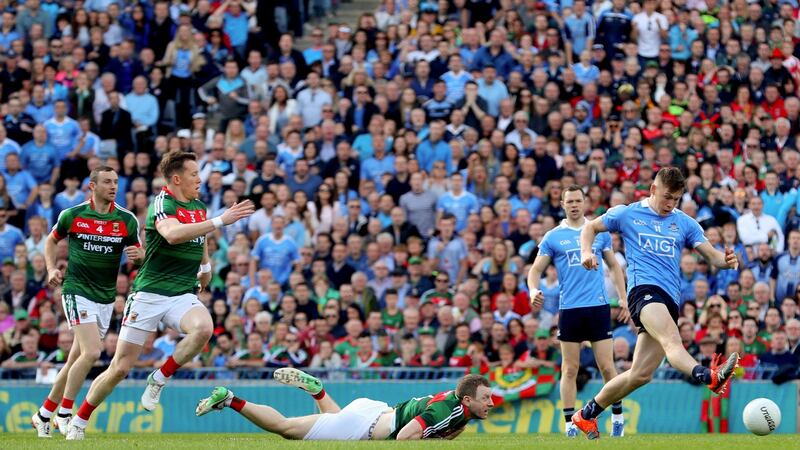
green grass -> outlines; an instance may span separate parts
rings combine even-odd
[[[584,438],[568,439],[560,435],[548,434],[464,434],[454,441],[416,442],[304,442],[285,441],[268,434],[88,434],[84,442],[67,443],[59,433],[47,441],[38,439],[32,429],[29,433],[0,433],[0,446],[5,449],[29,449],[62,448],[71,444],[82,449],[122,450],[130,448],[167,450],[188,449],[192,450],[230,448],[238,450],[256,449],[260,450],[274,446],[280,446],[281,450],[298,448],[303,449],[343,450],[385,448],[417,450],[420,446],[450,449],[490,449],[503,450],[508,448],[543,449],[573,449],[589,448],[593,450],[607,449],[620,450],[657,450],[722,449],[726,450],[747,449],[781,448],[785,449],[796,448],[798,435],[776,435],[761,437],[750,435],[669,435],[661,434],[628,436],[620,439],[612,439],[606,436],[597,441],[589,441]]]

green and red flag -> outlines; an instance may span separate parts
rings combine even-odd
[[[513,402],[521,400],[549,395],[557,384],[559,377],[558,368],[543,367],[522,369],[497,367],[489,370],[486,374],[491,384],[493,405],[498,406],[506,402]]]

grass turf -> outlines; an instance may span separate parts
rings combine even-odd
[[[281,450],[298,449],[351,450],[355,448],[369,448],[416,449],[420,446],[434,446],[438,449],[484,449],[494,447],[498,449],[516,448],[535,449],[578,449],[582,448],[624,450],[661,450],[708,448],[740,449],[791,448],[797,444],[798,435],[776,435],[761,437],[750,435],[733,435],[643,434],[614,439],[604,436],[599,441],[589,441],[584,438],[567,439],[561,435],[549,434],[463,434],[454,441],[418,442],[310,442],[286,441],[269,434],[144,434],[88,434],[84,442],[76,443],[75,448],[89,449],[120,450],[131,448],[189,449],[193,450],[231,448],[238,450],[256,449],[262,450],[266,447],[280,446]],[[62,448],[73,443],[63,442],[64,438],[56,432],[51,440],[37,439],[35,431],[25,433],[0,433],[0,442],[4,449],[29,449]]]

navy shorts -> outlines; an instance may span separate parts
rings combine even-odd
[[[639,333],[645,333],[646,331],[640,320],[640,315],[642,310],[647,304],[654,303],[663,303],[667,308],[673,321],[677,324],[679,316],[679,311],[678,306],[668,293],[658,286],[652,285],[640,285],[632,288],[628,294],[628,304],[632,319],[635,325],[639,329]]]
[[[606,304],[597,306],[563,309],[559,311],[558,337],[560,341],[580,343],[585,341],[594,342],[612,338],[610,310],[610,306]]]

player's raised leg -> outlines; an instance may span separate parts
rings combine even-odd
[[[601,341],[593,342],[592,347],[596,362],[603,378],[605,383],[609,383],[614,378],[618,375],[614,362],[613,353],[613,342],[610,338]],[[611,437],[620,437],[624,436],[624,420],[621,399],[612,404],[612,424]]]
[[[229,407],[246,418],[252,423],[269,432],[277,434],[287,439],[304,439],[321,415],[314,415],[291,418],[285,417],[272,407],[248,402],[235,396],[232,391],[224,387],[216,387],[209,397],[202,399],[197,406],[196,415],[201,416],[214,410],[221,411],[224,407]]]
[[[273,377],[281,383],[299,388],[311,395],[314,399],[319,409],[323,413],[338,413],[341,409],[339,406],[325,390],[320,380],[300,370],[293,368],[280,368],[274,372]]]
[[[108,368],[93,381],[84,401],[75,416],[71,421],[67,433],[67,440],[84,440],[84,432],[92,413],[113,390],[128,374],[141,353],[144,342],[149,332],[128,327],[124,327],[117,345],[115,354]],[[130,340],[136,340],[142,343],[129,342]],[[136,335],[131,338],[131,334]]]
[[[209,340],[213,332],[213,326],[211,318],[207,310],[199,302],[193,307],[189,307],[179,320],[181,331],[186,335],[176,347],[173,355],[168,358],[163,365],[148,376],[147,385],[141,399],[141,403],[144,409],[152,411],[157,407],[162,389],[175,372],[183,365],[191,361],[203,348]]]
[[[650,335],[660,343],[670,364],[685,375],[690,376],[716,393],[724,392],[738,364],[739,355],[735,352],[730,355],[723,365],[719,364],[721,356],[715,355],[711,368],[700,365],[688,352],[683,346],[681,340],[677,326],[674,321],[668,319],[670,314],[666,306],[660,303],[651,303],[644,306],[640,314],[640,319],[644,327]]]
[[[596,419],[603,410],[615,402],[620,400],[637,388],[649,382],[664,357],[664,353],[659,342],[647,334],[642,332],[637,339],[631,369],[615,377],[605,384],[596,397],[588,402],[581,411],[577,412],[573,417],[573,423],[591,439],[599,438],[599,433]]]
[[[678,328],[673,321],[661,320],[668,315],[667,307],[658,303],[651,303],[644,307],[640,315],[641,321],[645,328],[660,344],[666,354],[670,364],[681,372],[704,384],[715,393],[720,393],[724,391],[733,374],[739,362],[739,353],[732,353],[723,365],[719,365],[720,356],[716,354],[711,367],[702,367],[683,346]]]

